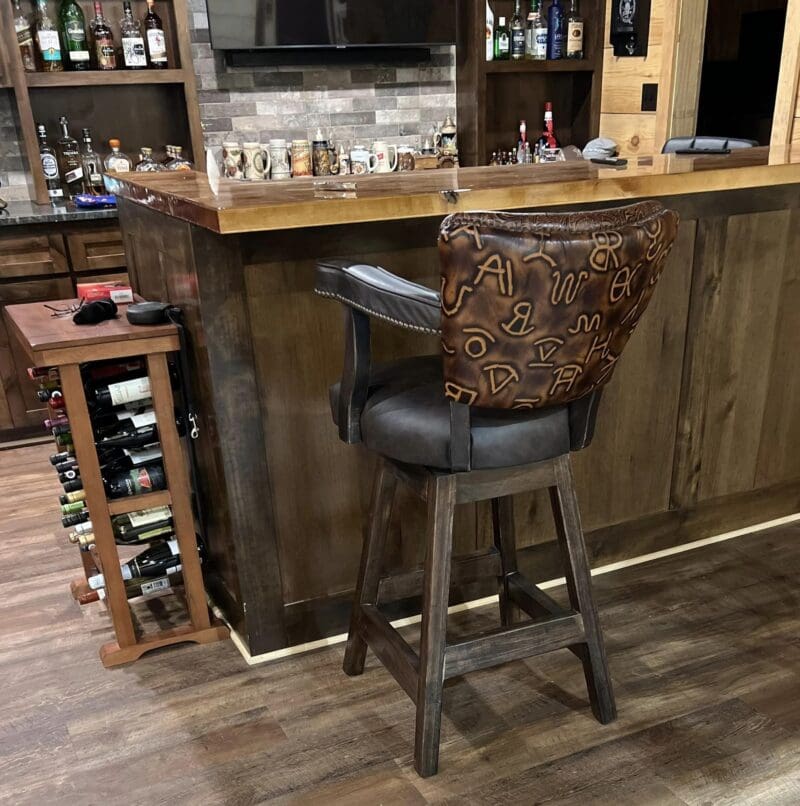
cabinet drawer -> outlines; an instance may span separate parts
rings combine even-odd
[[[126,261],[121,233],[119,228],[109,228],[74,232],[66,235],[72,267],[76,272],[87,271],[93,271],[126,267]]]
[[[29,235],[0,235],[0,279],[65,273],[69,270],[62,234]]]

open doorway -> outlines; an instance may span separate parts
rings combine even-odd
[[[777,90],[786,18],[787,0],[709,0],[697,122],[696,134],[753,139],[764,145],[769,145]]]

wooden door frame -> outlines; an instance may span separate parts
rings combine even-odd
[[[674,136],[690,136],[696,133],[697,116],[708,5],[708,0],[674,0],[665,17],[662,51],[663,55],[655,133],[655,144],[662,143]],[[788,0],[786,25],[770,145],[782,145],[791,143],[798,109],[797,101],[800,88],[800,0]]]

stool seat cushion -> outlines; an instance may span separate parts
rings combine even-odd
[[[441,356],[420,356],[377,366],[371,371],[368,397],[360,419],[362,441],[367,448],[397,461],[441,469],[450,468],[450,402],[445,396]],[[544,409],[507,410],[471,408],[472,468],[479,469],[509,467],[548,459],[570,453],[569,409],[565,405]],[[334,420],[338,420],[339,383],[330,388],[330,399]]]

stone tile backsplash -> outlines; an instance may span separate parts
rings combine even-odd
[[[455,48],[437,48],[429,61],[416,65],[383,63],[371,65],[335,66],[326,69],[322,65],[245,68],[228,68],[222,54],[211,51],[205,0],[189,0],[193,58],[198,85],[198,96],[207,147],[217,147],[226,139],[265,141],[269,138],[311,138],[318,127],[337,143],[369,145],[373,140],[419,145],[435,123],[444,121],[447,114],[455,116]],[[11,91],[0,89],[0,196],[7,199],[28,199],[28,188]]]

